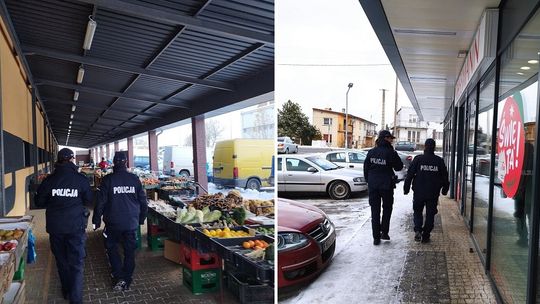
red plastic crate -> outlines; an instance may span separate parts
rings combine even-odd
[[[151,236],[157,236],[161,235],[165,233],[165,230],[158,225],[150,224],[148,226],[148,234]]]
[[[221,260],[216,253],[202,253],[194,249],[183,243],[182,243],[180,247],[180,258],[182,265],[183,265],[193,271],[199,270],[219,268],[221,267]]]

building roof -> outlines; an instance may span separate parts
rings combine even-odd
[[[311,108],[315,111],[317,111],[329,113],[343,115],[345,115],[345,113],[337,111],[334,111],[327,109]],[[379,125],[375,123],[363,118],[353,115],[349,113],[348,116],[352,118],[358,119],[363,121],[374,125]]]
[[[69,141],[70,146],[90,147],[111,142],[245,101],[274,91],[274,0],[217,0],[191,1],[179,0],[157,1],[135,0],[128,1],[114,0],[0,0],[1,13],[29,79],[29,84],[33,87],[55,137],[60,144],[66,144],[70,120],[72,125]],[[82,49],[90,15],[97,24],[90,50]],[[80,66],[85,70],[82,83],[76,82]],[[78,100],[74,102],[74,93],[78,92]]]

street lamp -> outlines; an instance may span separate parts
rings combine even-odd
[[[353,83],[349,83],[348,86],[348,88],[346,94],[346,108],[345,125],[345,148],[348,148],[348,96],[349,90],[353,87]]]

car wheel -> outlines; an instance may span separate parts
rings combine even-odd
[[[285,150],[285,154],[289,154],[289,150],[287,147]]]
[[[346,199],[350,196],[350,192],[351,192],[348,184],[342,181],[334,181],[330,186],[328,192],[329,196],[333,199],[338,199],[336,200],[342,199]]]
[[[182,170],[179,172],[179,176],[185,177],[189,177],[190,176],[190,172],[187,170]]]
[[[247,181],[246,185],[246,189],[250,189],[259,191],[261,186],[261,184],[259,180],[255,178],[251,178]]]

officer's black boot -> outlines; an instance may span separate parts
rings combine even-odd
[[[420,231],[416,231],[414,239],[415,241],[420,242],[422,239],[422,233]]]
[[[375,238],[373,242],[374,245],[379,245],[381,241],[381,239],[379,238]]]

